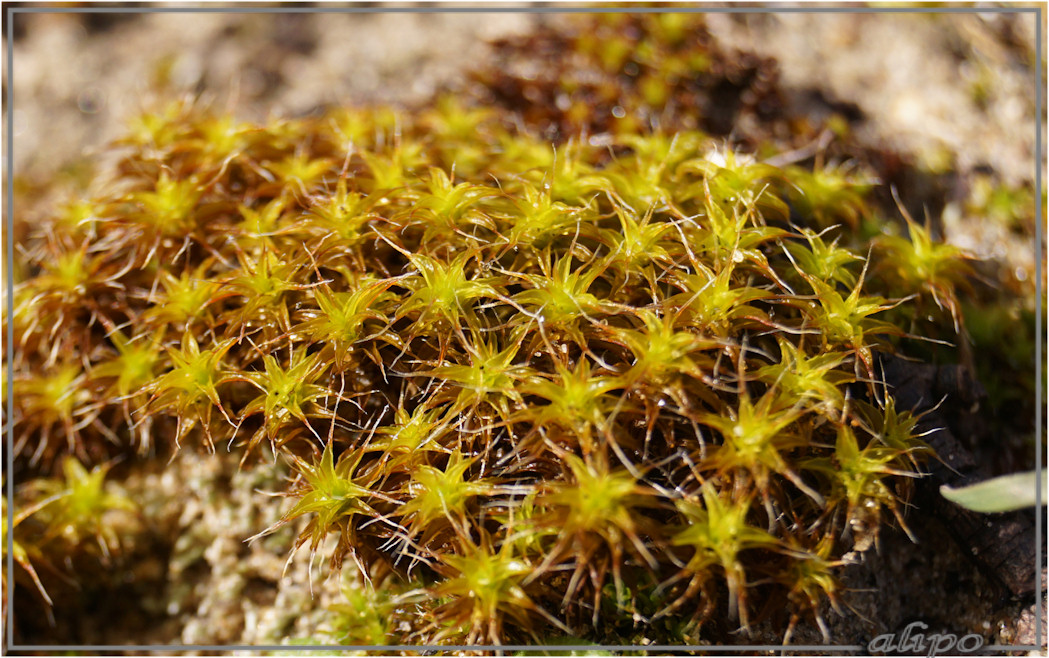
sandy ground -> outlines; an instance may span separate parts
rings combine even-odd
[[[483,40],[522,32],[559,18],[529,14],[305,14],[284,15],[164,14],[85,17],[67,14],[19,15],[15,20],[14,73],[4,112],[14,107],[14,175],[28,181],[55,176],[79,180],[90,175],[90,159],[121,133],[125,120],[161,97],[195,94],[246,119],[300,115],[329,104],[414,103],[456,79],[487,56]],[[962,202],[976,178],[986,175],[1013,187],[1032,184],[1036,127],[1033,86],[1043,82],[1033,74],[1035,17],[1003,14],[917,15],[714,14],[708,18],[712,33],[727,44],[778,58],[785,90],[818,113],[829,101],[854,105],[864,118],[858,136],[860,143],[891,145],[931,168],[950,172],[952,201],[943,214],[948,238],[981,256],[1005,260],[1024,281],[1037,276],[1031,238],[973,216]],[[311,596],[307,556],[302,555],[283,573],[290,532],[248,544],[244,540],[277,518],[287,501],[250,492],[279,489],[281,473],[238,473],[231,460],[194,455],[186,451],[162,474],[137,474],[125,482],[171,540],[169,565],[155,564],[137,592],[146,611],[131,628],[93,627],[86,618],[70,636],[78,642],[257,644],[308,638],[323,642],[324,606],[338,599],[340,582],[315,577]],[[835,644],[863,643],[877,633],[895,631],[913,619],[926,619],[948,630],[975,632],[994,641],[1013,644],[1033,641],[1033,614],[1018,602],[1000,600],[939,527],[922,527],[917,547],[901,534],[888,533],[880,549],[847,576],[857,615],[829,616]],[[800,625],[792,641],[821,643],[816,627]],[[777,643],[783,639],[766,627],[751,641]]]

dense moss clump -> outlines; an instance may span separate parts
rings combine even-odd
[[[706,621],[724,615],[745,628],[763,611],[787,609],[788,628],[840,599],[835,570],[846,553],[871,547],[883,523],[899,523],[912,481],[931,452],[879,376],[879,356],[911,330],[900,321],[934,316],[942,340],[963,331],[955,289],[968,278],[968,258],[911,221],[908,236],[867,240],[854,229],[874,215],[865,202],[868,184],[835,167],[774,166],[693,128],[661,130],[657,112],[624,113],[634,121],[586,123],[580,104],[522,93],[513,103],[560,108],[556,130],[448,93],[423,110],[335,109],[316,117],[249,124],[182,102],[143,117],[131,128],[109,184],[55,212],[27,241],[13,305],[14,439],[19,472],[46,475],[71,456],[91,465],[130,451],[164,457],[177,446],[240,451],[244,468],[268,468],[275,457],[293,461],[299,476],[287,493],[294,500],[282,523],[309,519],[298,542],[317,552],[335,534],[331,566],[358,569],[382,615],[352,596],[338,625],[348,643],[535,643],[556,635],[630,639],[636,624],[675,642],[699,640]],[[681,107],[688,89],[660,86],[667,66],[706,89],[706,39],[680,15],[629,20],[633,51],[575,41],[574,53],[627,69],[632,97],[649,107]],[[490,80],[490,94],[510,94]]]

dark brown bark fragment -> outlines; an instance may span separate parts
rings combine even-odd
[[[932,461],[927,465],[928,473],[919,485],[916,497],[917,515],[930,517],[942,523],[966,553],[983,570],[1015,597],[1025,598],[1034,593],[1036,588],[1036,536],[1032,513],[1027,510],[996,514],[980,514],[958,506],[944,498],[939,491],[940,486],[961,487],[991,477],[988,461],[980,460],[960,437],[967,431],[977,434],[981,433],[980,425],[975,422],[973,410],[985,394],[964,368],[956,365],[941,366],[911,362],[898,357],[883,355],[881,359],[882,374],[899,406],[923,414],[919,426],[921,431],[935,430],[925,438],[942,461]],[[970,440],[983,437],[967,436]]]

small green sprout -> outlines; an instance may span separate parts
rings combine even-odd
[[[805,275],[815,294],[818,304],[808,303],[808,315],[814,328],[819,329],[825,348],[836,346],[849,346],[856,355],[857,374],[860,364],[864,367],[866,376],[873,377],[873,347],[866,337],[881,334],[902,334],[901,330],[893,324],[870,317],[898,306],[902,301],[890,302],[880,296],[861,296],[863,280],[862,275],[847,297],[843,297],[834,287],[818,279]]]
[[[792,398],[785,396],[782,391],[770,389],[754,404],[744,388],[736,407],[729,406],[725,413],[706,413],[698,416],[698,422],[718,431],[724,441],[705,462],[718,473],[730,473],[739,468],[752,477],[757,490],[766,502],[770,499],[770,481],[773,474],[782,476],[821,506],[825,499],[804,482],[784,456],[795,448],[804,446],[810,441],[797,422],[806,412],[800,401],[791,402]]]
[[[117,352],[116,356],[91,367],[88,374],[92,381],[112,380],[106,391],[110,403],[117,403],[121,408],[128,427],[136,434],[140,447],[140,454],[148,451],[152,440],[150,435],[151,425],[142,413],[148,403],[148,388],[155,378],[155,374],[162,361],[162,354],[159,350],[160,334],[156,334],[148,341],[143,334],[129,339],[118,329],[114,329],[110,334],[110,339]]]
[[[376,494],[372,488],[376,486],[381,473],[373,469],[362,468],[363,451],[358,450],[341,454],[336,462],[332,442],[328,441],[318,462],[311,465],[298,457],[294,458],[296,468],[305,482],[297,489],[298,502],[278,522],[261,534],[268,534],[302,516],[310,515],[311,519],[296,541],[296,549],[309,541],[311,559],[324,538],[332,531],[339,532],[339,543],[329,559],[332,570],[339,569],[346,555],[350,555],[358,565],[363,576],[367,579],[367,572],[359,560],[357,515],[371,519],[382,516],[371,506]]]
[[[844,221],[855,230],[867,211],[867,205],[863,199],[872,185],[860,175],[850,173],[845,167],[819,166],[812,171],[808,171],[800,167],[787,167],[786,172],[793,188],[789,199],[798,212],[813,218],[817,226],[822,229]]]
[[[538,327],[556,337],[560,334],[583,346],[588,342],[579,322],[580,318],[595,322],[597,318],[615,311],[615,307],[589,292],[603,273],[604,267],[593,265],[573,268],[573,257],[567,254],[551,265],[551,251],[547,249],[540,252],[538,263],[541,269],[541,274],[522,273],[517,275],[530,286],[513,297],[513,301],[531,315],[521,315],[517,321],[518,326],[531,326],[535,316],[542,320]]]
[[[689,578],[689,583],[685,592],[659,615],[664,616],[677,609],[710,581],[710,568],[717,568],[723,572],[728,589],[728,606],[730,618],[740,620],[745,629],[749,624],[746,600],[747,581],[745,569],[740,560],[742,553],[754,549],[779,549],[782,543],[767,532],[748,524],[749,504],[747,500],[731,500],[717,492],[711,480],[703,483],[699,496],[676,501],[677,508],[688,524],[671,539],[673,545],[691,547],[693,554],[676,579]]]
[[[398,110],[392,107],[366,108],[341,107],[334,109],[324,127],[332,133],[336,142],[369,149],[373,149],[399,130],[404,118]]]
[[[904,529],[909,533],[900,513],[898,498],[886,483],[887,476],[918,477],[915,473],[904,469],[899,463],[907,451],[879,445],[872,441],[861,448],[854,432],[848,425],[841,425],[838,429],[834,457],[813,459],[805,465],[807,470],[821,472],[843,489],[848,524],[856,539],[857,550],[865,550],[875,539],[874,528],[878,527],[882,507],[890,509]]]
[[[808,358],[802,345],[796,345],[782,336],[777,336],[781,354],[779,362],[770,364],[756,370],[754,374],[756,378],[778,388],[791,397],[812,402],[811,408],[832,419],[839,418],[845,405],[843,386],[854,381],[856,377],[840,368],[848,359],[847,354],[839,352],[825,352]]]
[[[654,285],[656,270],[651,264],[653,260],[664,265],[674,261],[665,244],[664,236],[672,232],[673,226],[667,222],[655,221],[651,212],[640,218],[634,213],[622,207],[616,207],[616,213],[620,222],[619,231],[610,230],[603,232],[603,240],[610,248],[609,264],[625,283],[632,272],[640,272],[650,284]]]
[[[910,240],[897,236],[880,236],[875,243],[884,256],[882,260],[883,266],[900,285],[903,290],[919,290],[931,296],[937,307],[948,311],[952,318],[956,332],[961,332],[961,310],[956,291],[959,286],[963,286],[973,273],[969,260],[970,256],[962,249],[948,243],[933,241],[929,228],[920,226],[908,217],[907,224]]]
[[[571,371],[559,363],[555,365],[558,376],[552,380],[536,377],[526,381],[522,387],[524,393],[546,400],[547,404],[539,406],[529,406],[520,413],[519,420],[533,424],[536,428],[561,426],[565,429],[582,450],[584,455],[590,455],[596,448],[596,437],[605,432],[620,402],[609,392],[624,387],[618,378],[592,374],[591,363],[583,357]]]
[[[330,623],[331,627],[330,633],[340,643],[350,645],[375,646],[395,643],[393,616],[396,612],[398,600],[385,589],[375,590],[364,587],[356,578],[342,587],[343,603],[336,603],[327,608],[332,614]]]
[[[426,181],[426,192],[414,201],[411,210],[412,218],[426,227],[421,239],[426,244],[448,240],[451,235],[468,236],[478,228],[494,229],[494,223],[481,202],[493,200],[504,195],[496,188],[466,182],[455,184],[443,169],[431,168],[429,177]]]
[[[134,215],[135,220],[150,230],[157,230],[161,235],[169,237],[179,236],[194,231],[197,226],[196,210],[203,194],[201,181],[193,177],[179,180],[174,178],[166,171],[162,171],[156,182],[154,191],[145,190],[132,193],[128,200],[140,207],[140,212]]]
[[[790,235],[782,229],[757,224],[755,207],[735,205],[727,211],[718,205],[708,191],[704,206],[705,213],[697,219],[688,219],[683,222],[689,240],[697,246],[699,252],[710,256],[714,260],[714,269],[719,270],[741,263],[748,263],[773,280],[777,280],[777,275],[768,262],[768,258],[761,247],[766,243]]]
[[[278,162],[269,163],[267,167],[274,174],[283,186],[301,194],[306,194],[326,174],[330,172],[333,162],[325,158],[315,159],[303,152],[299,152],[294,155]]]
[[[421,405],[409,414],[401,405],[394,408],[393,424],[376,428],[375,433],[378,437],[371,440],[367,446],[367,450],[377,452],[390,463],[389,467],[391,471],[399,469],[412,470],[418,461],[424,459],[429,452],[448,453],[452,451],[439,440],[450,431],[451,419],[455,414],[450,415],[444,405],[431,408]]]
[[[807,608],[814,617],[825,642],[831,642],[831,635],[828,627],[820,612],[822,601],[826,598],[837,613],[841,614],[839,593],[843,590],[835,573],[844,561],[830,559],[835,543],[833,536],[825,535],[813,550],[793,548],[801,558],[792,562],[790,568],[780,578],[789,589],[788,597],[799,610],[792,612],[790,623],[784,637],[784,645],[788,644],[794,628],[801,617],[800,611]]]
[[[469,356],[469,364],[441,365],[422,374],[453,385],[448,391],[440,394],[435,400],[452,399],[452,411],[461,413],[470,410],[474,410],[482,404],[488,404],[495,408],[504,419],[510,417],[509,401],[523,403],[517,386],[524,378],[528,368],[514,363],[520,348],[520,340],[513,342],[502,350],[493,342],[482,339],[471,342],[464,341],[463,348]]]
[[[268,248],[253,258],[238,250],[237,257],[242,267],[230,274],[226,280],[222,297],[238,295],[244,298],[244,304],[226,314],[226,320],[233,327],[239,327],[242,337],[249,328],[275,322],[282,331],[290,330],[290,317],[284,296],[287,292],[308,289],[310,284],[297,284],[295,274],[302,266],[301,262],[283,257],[272,248]]]
[[[921,419],[921,414],[915,414],[909,411],[898,411],[895,398],[886,394],[878,406],[861,400],[850,401],[855,409],[858,422],[879,442],[888,448],[907,456],[907,460],[916,470],[921,462],[934,455],[932,448],[920,438],[938,430],[919,431],[918,424]]]
[[[790,213],[785,203],[771,191],[769,184],[783,178],[782,172],[773,166],[757,162],[753,157],[724,148],[707,151],[702,157],[686,159],[677,169],[677,173],[682,176],[697,175],[702,176],[702,184],[693,184],[691,190],[685,192],[686,198],[710,199],[725,213],[735,206],[755,207],[766,217],[787,217]]]
[[[263,426],[249,439],[246,450],[250,452],[265,436],[277,449],[279,440],[288,440],[295,433],[284,433],[283,438],[279,436],[288,425],[300,423],[310,429],[308,417],[326,417],[329,412],[315,401],[319,399],[337,395],[326,387],[315,384],[328,368],[321,362],[322,353],[307,355],[297,349],[290,358],[287,368],[282,367],[274,356],[268,355],[263,356],[264,372],[244,372],[229,375],[226,379],[247,381],[259,389],[260,395],[247,404],[241,411],[240,421],[258,413],[264,416]]]
[[[771,324],[771,320],[766,312],[756,306],[751,302],[776,297],[774,292],[747,285],[741,285],[734,274],[735,268],[729,265],[716,274],[706,267],[700,266],[696,273],[682,276],[674,284],[682,288],[682,293],[668,300],[682,308],[682,317],[695,327],[708,334],[726,338],[732,330],[750,327],[757,329]]]
[[[370,152],[363,152],[361,156],[367,164],[372,176],[370,193],[391,192],[405,186],[409,181],[413,170],[424,165],[426,161],[422,153],[422,146],[416,143],[397,145],[391,152],[383,156]]]
[[[818,233],[808,228],[800,228],[801,235],[807,241],[807,246],[797,242],[785,242],[784,248],[791,259],[805,275],[828,283],[839,283],[849,288],[856,286],[856,276],[845,266],[857,261],[863,261],[862,257],[837,244],[839,238],[835,238],[829,245],[821,237],[836,227],[829,227]]]
[[[179,422],[175,438],[176,444],[199,422],[203,427],[210,446],[212,411],[216,406],[232,425],[219,397],[218,387],[227,381],[228,371],[222,360],[235,343],[235,339],[229,339],[202,351],[196,338],[187,331],[182,337],[180,349],[166,348],[172,368],[153,381],[146,389],[152,393],[149,408],[151,413],[173,410]]]
[[[562,609],[572,600],[588,574],[594,594],[593,625],[597,625],[600,608],[599,601],[607,575],[611,572],[617,591],[624,590],[623,569],[627,551],[653,570],[658,569],[658,562],[642,537],[649,524],[636,509],[654,505],[651,491],[626,470],[615,471],[609,468],[608,460],[595,455],[584,460],[567,453],[564,458],[571,472],[571,481],[549,484],[542,488],[535,502],[539,513],[533,518],[537,526],[555,534],[557,539],[547,551],[545,559],[528,579],[536,579],[556,564],[569,558],[576,563],[562,599]]]
[[[53,223],[54,230],[61,235],[74,239],[85,237],[92,237],[97,234],[98,224],[108,213],[104,204],[92,199],[74,199],[69,201],[55,217]]]
[[[118,354],[112,359],[92,367],[89,374],[94,379],[116,378],[109,390],[114,397],[125,398],[142,391],[153,379],[155,371],[161,360],[161,354],[157,351],[156,339],[149,341],[144,340],[144,336],[139,336],[129,339],[117,328],[110,333],[110,338]]]
[[[158,270],[156,282],[148,298],[150,306],[143,315],[144,320],[161,324],[171,324],[180,329],[184,329],[188,323],[198,319],[209,320],[208,308],[217,298],[221,285],[211,279],[206,275],[211,266],[210,261],[205,261],[190,272],[183,272],[178,276],[167,270]]]
[[[185,101],[175,100],[154,111],[145,112],[136,116],[131,119],[127,135],[121,143],[148,149],[163,151],[170,149],[175,143],[182,140],[188,132],[187,120],[191,115],[191,109]]]
[[[511,220],[509,230],[504,239],[508,248],[523,246],[530,246],[540,249],[550,244],[553,239],[587,229],[584,223],[582,210],[554,200],[549,189],[538,189],[530,183],[522,182],[520,193],[520,200],[516,202],[516,213],[506,218]]]
[[[49,338],[55,338],[61,328],[68,327],[73,319],[83,316],[86,310],[97,315],[100,310],[95,301],[96,296],[106,291],[119,289],[121,285],[113,280],[121,275],[103,255],[89,253],[86,243],[77,248],[59,251],[42,263],[44,271],[38,276],[22,285],[32,297],[26,304],[37,318],[54,318],[49,334]]]
[[[661,384],[674,375],[685,374],[701,377],[703,370],[700,364],[706,362],[706,357],[696,359],[703,352],[719,346],[715,340],[705,338],[691,331],[677,329],[673,315],[660,316],[650,310],[641,310],[636,313],[644,325],[644,330],[624,329],[612,329],[610,338],[629,349],[634,356],[634,364],[624,376],[625,381],[635,384],[644,381]]]
[[[40,494],[46,497],[56,496],[54,502],[41,511],[51,534],[59,537],[73,545],[78,545],[88,538],[95,539],[103,557],[107,559],[121,550],[121,539],[112,523],[108,522],[106,516],[114,510],[135,511],[136,507],[126,495],[114,491],[112,487],[107,487],[105,482],[108,466],[97,466],[88,471],[75,457],[67,456],[62,463],[64,481],[48,480],[37,481],[37,488]]]
[[[505,618],[510,619],[525,630],[534,629],[533,616],[539,616],[566,632],[570,632],[567,627],[536,604],[528,595],[522,585],[524,580],[532,571],[532,565],[516,553],[513,543],[506,542],[498,551],[492,547],[486,534],[482,534],[480,545],[464,539],[463,553],[444,556],[443,564],[435,565],[446,579],[431,589],[434,597],[449,597],[450,601],[439,606],[432,612],[435,629],[433,640],[440,643],[459,634],[458,627],[466,627],[465,644],[482,642],[498,645],[503,643]]]
[[[411,293],[397,311],[397,317],[415,316],[420,327],[429,326],[441,318],[454,326],[460,325],[460,319],[463,315],[472,316],[472,301],[482,298],[496,298],[500,294],[486,279],[470,277],[466,270],[471,254],[465,252],[446,264],[433,257],[422,254],[410,254],[409,259],[416,272],[398,283],[409,289]]]
[[[246,149],[249,145],[252,129],[250,125],[242,123],[230,116],[215,116],[202,119],[199,126],[199,137],[194,144],[209,161],[224,161],[234,157]]]
[[[243,219],[236,227],[237,232],[247,238],[244,245],[252,245],[257,244],[264,247],[268,238],[278,232],[281,226],[280,221],[288,203],[284,197],[276,197],[259,209],[253,209],[241,203],[238,210]]]
[[[21,429],[13,447],[14,453],[20,455],[32,448],[31,463],[37,463],[46,451],[53,450],[49,444],[52,433],[57,427],[65,436],[68,453],[85,457],[84,448],[78,441],[79,434],[97,415],[97,409],[93,407],[86,376],[81,365],[73,363],[63,363],[51,368],[47,374],[37,373],[15,377],[13,393],[16,403],[16,411]],[[30,447],[29,440],[37,431],[36,444]]]
[[[302,312],[303,321],[295,327],[295,332],[305,335],[314,341],[324,342],[331,348],[336,366],[343,366],[353,352],[354,346],[387,326],[390,320],[381,309],[395,296],[387,290],[394,282],[390,280],[366,280],[359,281],[359,286],[348,292],[333,292],[327,285],[317,287],[314,291],[314,299],[317,305],[317,310],[307,309]]]
[[[367,238],[369,222],[377,218],[374,209],[379,203],[379,198],[374,195],[364,195],[357,191],[349,191],[346,178],[340,178],[333,194],[318,194],[312,197],[308,210],[288,231],[299,231],[319,238],[321,243],[338,250],[343,250],[355,247]]]
[[[397,510],[400,521],[408,530],[407,540],[415,541],[424,548],[444,530],[451,528],[458,537],[467,536],[471,528],[467,507],[474,498],[493,494],[498,490],[490,479],[466,477],[468,473],[474,466],[475,459],[464,457],[457,449],[448,458],[447,464],[442,468],[422,464],[415,467],[403,490],[407,500]]]

